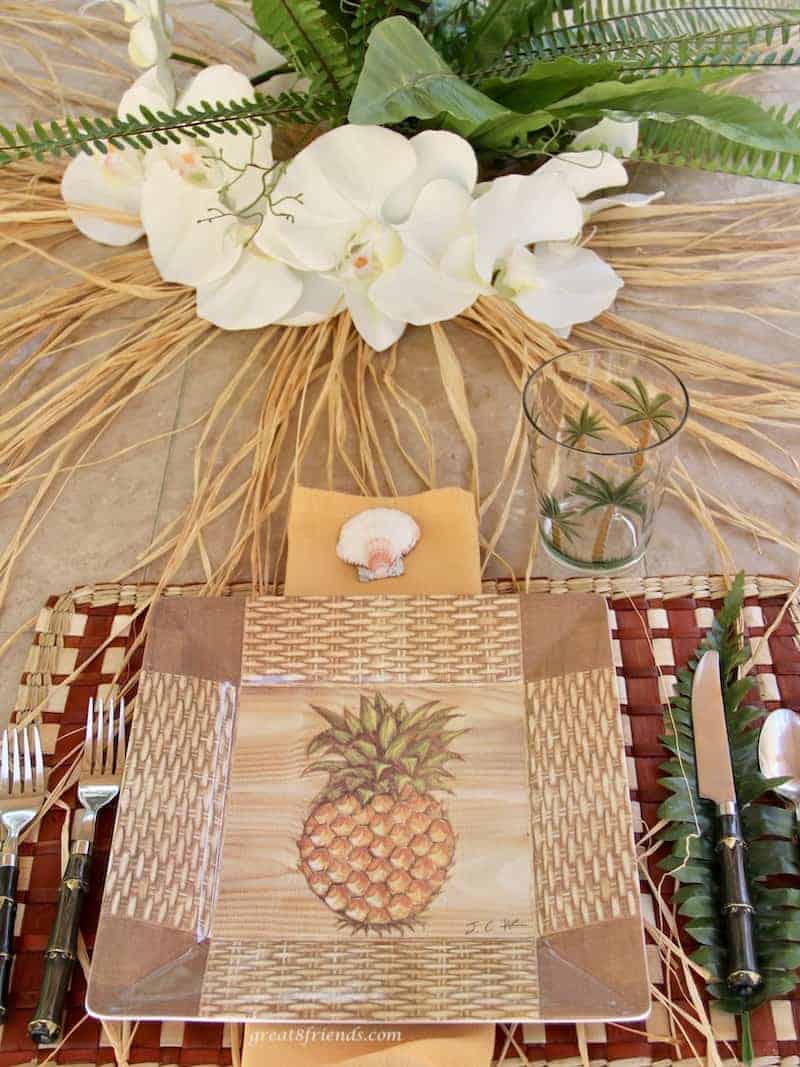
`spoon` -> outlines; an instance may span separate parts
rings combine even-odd
[[[776,793],[787,800],[794,806],[796,818],[800,821],[800,714],[787,708],[780,708],[768,714],[761,731],[759,742],[759,762],[762,773],[768,778],[785,777],[789,779],[774,789]]]

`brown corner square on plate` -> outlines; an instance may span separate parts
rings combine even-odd
[[[342,1021],[601,1020],[639,1018],[648,1011],[649,999],[624,748],[605,604],[598,597],[533,595],[261,598],[252,601],[188,600],[155,614],[140,686],[90,981],[88,1008],[103,1017]]]

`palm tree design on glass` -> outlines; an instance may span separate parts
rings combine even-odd
[[[602,511],[592,550],[592,562],[599,563],[605,561],[606,544],[612,520],[618,512],[630,512],[643,519],[645,515],[645,506],[639,484],[640,472],[636,472],[624,481],[617,483],[605,479],[591,471],[585,479],[572,477],[573,493],[589,502],[582,509],[583,515],[596,511]]]
[[[661,392],[651,396],[646,386],[639,377],[634,376],[631,384],[620,381],[614,383],[629,397],[629,402],[619,401],[619,406],[630,413],[623,421],[624,425],[639,424],[638,447],[643,451],[650,443],[653,430],[659,442],[668,436],[671,431],[670,423],[676,421],[676,416],[671,409],[672,399],[668,394]],[[640,472],[644,464],[644,457],[640,451],[634,458],[634,470]]]
[[[568,432],[562,442],[569,447],[578,449],[583,447],[587,438],[602,439],[606,428],[601,418],[597,415],[592,413],[587,402],[576,417],[565,415],[564,419],[568,428]]]
[[[579,522],[575,515],[563,511],[557,498],[551,494],[547,494],[542,499],[540,505],[540,516],[549,522],[550,538],[554,549],[560,553],[564,552],[563,541],[572,541],[577,534]]]

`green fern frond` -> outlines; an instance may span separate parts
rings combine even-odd
[[[660,766],[664,776],[659,780],[669,794],[657,813],[666,823],[658,838],[668,845],[668,853],[657,865],[672,874],[679,886],[674,897],[686,922],[686,930],[697,946],[691,957],[710,972],[709,991],[723,1011],[744,1015],[769,999],[791,993],[797,984],[797,939],[800,891],[773,887],[774,876],[799,875],[792,811],[762,801],[780,779],[769,781],[760,772],[758,757],[759,730],[753,728],[763,710],[744,704],[754,680],[737,677],[750,652],[738,633],[737,624],[744,599],[744,578],[739,573],[706,639],[702,641],[686,668],[677,671],[677,685],[664,721],[664,744],[672,757]],[[744,836],[748,842],[749,882],[756,915],[757,945],[765,982],[750,996],[730,993],[723,980],[726,952],[714,847],[713,804],[698,795],[692,727],[691,696],[693,673],[701,653],[712,648],[720,653],[720,670],[737,797],[741,807]]]
[[[663,122],[651,119],[641,119],[639,127],[639,143],[637,149],[629,155],[631,161],[678,167],[795,184],[800,184],[800,154],[748,146],[691,122]],[[780,107],[764,108],[764,114],[771,121],[794,133],[800,133],[800,109],[790,114],[787,104]],[[552,138],[541,137],[507,156],[511,159],[552,154],[554,148]]]
[[[478,17],[467,27],[463,50],[458,67],[463,71],[473,71],[503,55],[514,41],[537,35],[549,24],[552,16],[551,0],[493,0]]]
[[[293,66],[311,80],[313,86],[327,85],[343,104],[348,102],[357,77],[357,70],[344,28],[318,0],[253,0],[253,13],[261,33],[278,51],[291,58]]]
[[[794,0],[716,0],[550,0],[553,10],[553,25],[563,27],[577,26],[581,23],[615,19],[632,14],[654,14],[665,11],[692,13],[702,18],[713,19],[716,26],[735,25],[734,21],[725,24],[725,11],[737,11],[749,8],[751,12],[776,14],[780,17],[796,14],[798,9]]]
[[[533,63],[566,56],[576,60],[595,61],[599,58],[619,64],[628,73],[713,66],[736,67],[759,65],[788,65],[800,63],[797,31],[800,27],[800,11],[746,4],[730,4],[725,6],[668,8],[634,11],[569,25],[555,25],[509,50],[493,64],[478,72],[479,77],[490,75],[519,76]]]
[[[794,154],[761,150],[742,145],[695,125],[680,123],[664,123],[646,119],[640,124],[638,148],[631,158],[639,161],[791,183],[800,185],[800,156]],[[785,106],[769,109],[770,116],[790,128],[800,131],[800,108],[791,115]]]
[[[203,138],[212,133],[230,132],[253,135],[258,128],[271,124],[315,123],[330,113],[331,103],[321,98],[314,100],[298,93],[284,93],[276,97],[257,95],[254,100],[208,103],[170,112],[141,109],[142,117],[106,118],[71,117],[60,122],[52,121],[46,125],[36,121],[29,130],[19,124],[12,130],[0,125],[0,167],[31,156],[40,161],[49,156],[107,154],[110,145],[115,148],[149,149],[157,144],[179,143],[182,137]]]

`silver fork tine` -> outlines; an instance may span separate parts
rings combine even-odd
[[[103,774],[112,774],[113,772],[115,733],[115,725],[114,720],[115,704],[113,696],[109,698],[109,702],[106,741],[106,746],[104,755]]]
[[[125,721],[125,701],[123,696],[120,699],[118,734],[116,756],[114,767],[114,772],[119,773],[124,763],[126,750]]]
[[[81,773],[91,773],[93,757],[93,738],[94,700],[90,698],[88,704],[86,727],[85,741],[81,765]]]
[[[98,698],[96,706],[97,713],[96,718],[96,740],[93,754],[92,773],[96,775],[103,773],[104,720],[104,703],[102,698]]]
[[[8,731],[7,729],[2,732],[2,744],[0,747],[0,791],[7,793],[11,793],[10,774],[9,743],[8,738]]]
[[[26,726],[23,730],[23,769],[24,773],[23,786],[23,792],[30,793],[33,789],[32,769],[29,732],[29,728]]]
[[[0,743],[0,824],[4,834],[0,856],[0,1022],[6,1021],[8,1014],[8,989],[14,957],[14,933],[17,910],[16,895],[19,873],[19,846],[22,837],[41,809],[45,798],[43,766],[41,780],[34,783],[31,747],[36,747],[38,734],[36,726],[14,724],[2,731]]]
[[[45,779],[40,732],[38,725],[34,724],[32,728],[34,748],[34,760],[35,778],[34,787],[37,792],[44,791],[45,787]]]
[[[20,767],[19,732],[16,728],[13,732],[12,759],[12,769],[13,775],[12,790],[12,794],[17,796],[21,794],[22,790]]]

